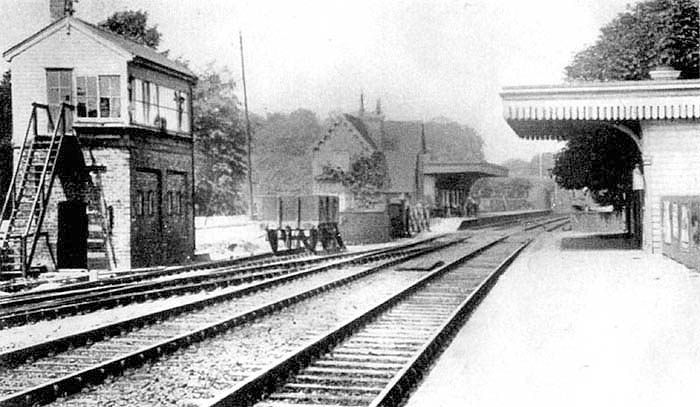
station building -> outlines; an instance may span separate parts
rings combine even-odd
[[[355,114],[339,113],[332,115],[328,130],[315,146],[313,153],[313,193],[339,195],[341,215],[344,211],[353,222],[344,222],[365,229],[363,233],[340,229],[344,236],[355,236],[359,234],[378,236],[385,235],[389,228],[384,225],[380,214],[372,216],[371,211],[379,212],[385,209],[380,203],[378,208],[358,209],[352,192],[337,182],[330,182],[322,177],[324,167],[329,166],[348,171],[359,156],[369,156],[375,152],[383,153],[387,166],[388,186],[380,192],[384,198],[383,202],[407,202],[413,205],[420,203],[439,216],[460,216],[471,187],[477,179],[484,177],[504,177],[509,174],[506,168],[486,162],[481,155],[481,142],[476,135],[465,140],[454,141],[448,129],[450,124],[437,122],[401,121],[386,120],[379,101],[374,111],[364,110],[364,97],[361,97],[360,108]],[[374,226],[375,231],[369,231]]]
[[[593,132],[597,129],[611,129],[633,140],[641,154],[643,165],[635,170],[634,181],[635,197],[630,197],[630,205],[632,209],[630,231],[639,237],[645,252],[670,254],[679,250],[689,255],[694,249],[693,241],[700,237],[697,230],[700,217],[700,204],[679,203],[679,198],[700,195],[700,80],[677,80],[679,71],[659,70],[650,72],[654,80],[609,82],[546,86],[525,86],[504,88],[501,94],[505,120],[520,137],[533,140],[565,140],[575,133]]]
[[[12,71],[13,130],[16,176],[8,204],[16,210],[6,212],[0,239],[3,249],[3,274],[12,277],[32,265],[43,264],[52,267],[123,269],[181,262],[194,253],[192,93],[196,77],[188,68],[151,49],[99,28],[72,15],[72,0],[49,0],[50,23],[3,53]],[[54,134],[65,135],[57,157],[38,160],[40,140],[48,142]],[[47,174],[36,178],[34,187],[41,185],[47,200],[45,205],[25,179],[35,172]],[[37,201],[33,223],[28,227],[17,218],[26,213],[33,200]],[[61,111],[65,112],[65,130],[56,127]],[[25,255],[19,262],[13,255],[23,251]],[[52,118],[42,110],[47,106]]]

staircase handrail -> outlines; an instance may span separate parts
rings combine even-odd
[[[107,252],[108,267],[112,270],[117,268],[116,256],[111,239],[111,229],[109,225],[109,222],[106,218],[105,214],[108,214],[107,209],[107,203],[104,196],[101,176],[99,170],[96,174],[98,191],[99,209],[102,216],[101,227]],[[74,133],[80,151],[83,151],[83,149],[78,136]],[[96,160],[90,149],[90,157],[93,165],[95,165]]]
[[[51,115],[48,105],[36,103],[32,103],[32,111],[23,142],[18,157],[15,170],[13,173],[12,179],[5,197],[2,209],[0,213],[0,223],[4,218],[9,207],[14,210],[17,178],[20,172],[21,166],[23,162],[23,158],[26,151],[32,127],[36,128],[38,119],[37,116],[37,108],[41,108],[46,110],[48,118],[50,124],[53,125],[53,121]],[[4,245],[6,238],[9,233],[9,228],[5,236],[0,244]],[[26,177],[26,170],[22,175]]]
[[[102,225],[103,233],[105,237],[104,239],[108,253],[108,266],[111,269],[115,269],[117,265],[116,262],[116,257],[111,239],[111,229],[109,225],[107,206],[106,201],[104,198],[101,176],[98,172],[97,176],[99,185],[98,187],[99,189],[98,194],[99,196],[100,210],[103,215],[102,218]]]
[[[25,238],[30,235],[30,229],[32,225],[40,195],[42,198],[42,209],[36,224],[37,232],[34,233],[29,254],[24,261],[24,270],[28,270],[31,265],[31,261],[35,252],[38,239],[38,231],[41,227],[46,210],[46,204],[50,198],[44,194],[44,190],[47,178],[46,175],[48,165],[51,158],[51,153],[58,137],[55,160],[59,158],[62,144],[65,133],[65,126],[66,122],[65,113],[66,109],[73,110],[74,106],[68,103],[62,102],[58,120],[54,127],[54,131],[52,135],[37,191],[37,193],[34,199],[24,233]],[[49,192],[53,183],[56,167],[54,162],[49,179]],[[59,129],[63,129],[62,130],[59,136]]]

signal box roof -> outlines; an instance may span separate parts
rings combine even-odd
[[[161,53],[151,48],[142,45],[121,36],[102,29],[92,24],[71,16],[67,16],[51,23],[3,53],[4,58],[9,61],[27,49],[65,27],[78,29],[102,43],[115,48],[126,56],[131,57],[134,62],[145,64],[184,77],[194,82],[196,75],[186,66],[170,59]]]

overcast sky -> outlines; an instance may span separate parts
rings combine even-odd
[[[314,110],[322,120],[331,111],[357,111],[360,91],[364,91],[370,108],[379,97],[388,120],[424,120],[442,115],[475,128],[484,137],[487,160],[496,162],[515,157],[528,159],[539,151],[553,151],[557,146],[552,143],[519,140],[502,119],[499,90],[507,85],[560,83],[563,79],[563,70],[575,52],[595,41],[600,28],[634,0],[472,0],[390,1],[276,0],[79,0],[76,16],[91,22],[101,21],[114,12],[129,9],[145,9],[164,36],[161,49],[169,49],[172,56],[184,56],[199,70],[212,63],[219,67],[229,67],[236,81],[240,78],[238,31],[243,30],[249,105],[255,113],[288,112],[301,107]],[[0,0],[0,49],[5,50],[48,23],[48,0]]]

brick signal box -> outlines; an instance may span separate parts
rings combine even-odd
[[[12,64],[13,140],[16,167],[13,184],[3,211],[0,233],[0,275],[7,277],[22,275],[32,266],[42,264],[74,268],[121,269],[179,263],[194,253],[192,104],[191,96],[196,77],[187,67],[168,59],[156,51],[106,31],[72,16],[70,0],[50,0],[51,23],[4,53],[4,58]]]

